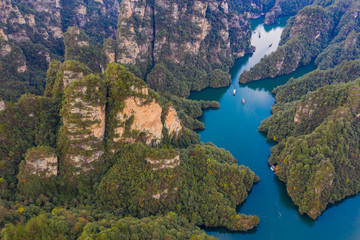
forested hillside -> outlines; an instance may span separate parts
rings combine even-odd
[[[350,1],[316,1],[310,6],[304,8],[295,16],[289,20],[281,38],[280,46],[276,51],[265,57],[253,68],[243,74],[240,78],[240,82],[244,83],[275,76],[287,74],[295,71],[299,66],[306,65],[314,61],[315,65],[324,70],[339,64],[345,60],[353,60],[359,58],[359,54],[357,36],[359,33],[358,20],[359,2],[355,0]]]
[[[277,102],[273,109],[273,116],[263,122],[259,130],[280,143],[273,148],[269,163],[275,167],[277,176],[285,182],[290,196],[301,212],[315,219],[329,204],[359,192],[360,104],[358,33],[358,1],[242,0],[171,1],[167,0],[80,0],[76,1],[60,0],[0,0],[0,236],[4,239],[111,239],[212,239],[198,227],[221,227],[233,231],[249,231],[259,224],[259,217],[237,213],[236,207],[245,201],[253,186],[259,179],[253,171],[242,165],[228,152],[209,143],[202,143],[195,130],[204,128],[204,124],[198,120],[204,109],[220,107],[218,102],[194,101],[185,98],[193,91],[230,85],[229,71],[236,59],[252,52],[250,19],[265,15],[266,23],[271,24],[280,16],[297,14],[288,21],[279,49],[265,58],[250,71],[241,76],[242,83],[292,72],[299,66],[313,62],[320,68],[302,78],[290,80],[287,84],[274,90]]]
[[[0,95],[2,99],[15,101],[24,93],[43,94],[45,89],[45,76],[51,60],[63,61],[65,56],[64,35],[68,28],[76,26],[84,30],[89,37],[88,42],[100,48],[103,44],[109,60],[125,64],[138,76],[148,81],[150,86],[161,91],[167,91],[180,96],[188,96],[191,89],[197,91],[207,87],[220,87],[229,85],[228,71],[236,59],[252,52],[250,44],[250,19],[262,16],[280,6],[281,12],[276,11],[276,16],[293,14],[302,7],[302,2],[287,0],[288,5],[284,5],[285,1],[265,0],[245,1],[241,0],[219,1],[207,1],[171,2],[150,0],[146,1],[92,0],[88,1],[80,0],[75,1],[61,0],[33,0],[29,1],[1,0],[0,5],[0,27],[0,55],[1,83]]]
[[[81,0],[75,1],[61,0],[33,0],[29,1],[1,0],[0,5],[0,82],[1,86],[0,91],[1,98],[7,100],[16,100],[24,93],[43,94],[45,87],[45,74],[51,59],[64,60],[64,54],[63,33],[71,26],[77,26],[85,30],[92,40],[93,43],[102,43],[103,39],[111,36],[115,36],[120,4],[119,0],[97,0],[85,1]]]
[[[259,224],[259,218],[236,213],[236,206],[245,200],[254,183],[260,179],[248,168],[237,164],[237,160],[228,152],[213,145],[200,143],[199,135],[192,130],[205,127],[195,118],[200,117],[204,108],[219,107],[217,102],[192,101],[169,94],[156,92],[122,65],[109,62],[104,51],[92,43],[83,30],[72,26],[65,34],[65,62],[52,61],[47,72],[45,95],[24,94],[16,103],[1,101],[0,116],[0,150],[1,236],[5,239],[30,239],[48,237],[66,239],[97,239],[104,236],[109,240],[115,235],[137,238],[186,238],[209,239],[197,226],[222,227],[235,231],[247,231]]]
[[[326,70],[317,70],[297,79],[293,79],[283,86],[275,89],[277,103],[273,108],[273,114],[270,118],[263,121],[259,130],[266,133],[268,138],[279,142],[278,146],[273,147],[269,163],[275,166],[277,176],[286,183],[287,191],[295,204],[299,207],[299,212],[308,214],[311,218],[317,218],[326,208],[329,204],[343,199],[360,191],[359,183],[360,129],[360,99],[359,60],[350,62],[346,61],[332,69]]]

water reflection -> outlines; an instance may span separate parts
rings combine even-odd
[[[267,140],[257,129],[262,120],[270,116],[271,112],[271,107],[274,103],[274,98],[271,92],[274,87],[285,82],[291,77],[297,77],[312,70],[315,66],[311,65],[301,68],[293,74],[243,85],[238,84],[238,77],[244,70],[248,69],[261,59],[264,54],[268,54],[273,50],[268,48],[268,43],[280,38],[282,26],[263,27],[260,19],[252,25],[257,29],[252,29],[261,32],[261,38],[253,38],[253,45],[257,47],[256,52],[236,62],[231,72],[233,82],[231,87],[219,89],[208,89],[192,94],[191,99],[216,100],[220,102],[221,108],[216,110],[205,110],[203,116],[200,120],[204,122],[206,129],[200,132],[202,141],[206,142],[211,141],[216,145],[227,149],[238,159],[239,163],[249,167],[260,177],[260,182],[255,185],[244,203],[237,207],[238,212],[253,215],[259,215],[260,223],[257,229],[247,233],[228,232],[224,229],[206,229],[207,233],[221,239],[272,239],[276,240],[297,239],[359,239],[360,233],[360,197],[352,197],[331,206],[315,221],[306,216],[299,215],[298,210],[287,194],[285,184],[280,181],[269,168],[267,161],[270,154],[270,148],[274,145],[273,141]],[[240,102],[243,97],[247,100],[245,106]],[[232,93],[233,87],[238,90],[234,97]]]

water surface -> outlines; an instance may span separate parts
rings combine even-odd
[[[262,120],[271,115],[271,106],[276,102],[271,92],[273,88],[286,82],[292,77],[298,77],[314,69],[313,65],[302,67],[292,74],[272,79],[268,79],[243,85],[238,83],[238,78],[243,71],[249,69],[262,59],[264,55],[277,49],[281,34],[287,19],[283,17],[278,24],[270,26],[263,26],[263,18],[252,21],[252,45],[256,47],[256,51],[252,55],[239,59],[230,73],[232,77],[232,84],[229,88],[213,89],[206,89],[200,92],[192,93],[190,98],[200,100],[215,100],[219,102],[221,107],[217,110],[206,110],[200,120],[204,122],[206,129],[199,132],[202,142],[211,142],[230,151],[238,159],[240,164],[250,167],[260,178],[260,182],[254,186],[246,201],[238,208],[238,212],[253,215],[259,215],[260,223],[256,230],[246,233],[239,233],[229,232],[223,229],[206,229],[207,233],[221,239],[278,239],[282,240],[289,239],[360,239],[360,201],[360,197],[353,197],[331,207],[327,210],[315,221],[305,216],[299,215],[296,208],[286,193],[286,186],[280,182],[269,168],[267,161],[270,154],[270,149],[273,143],[268,141],[257,130]],[[244,106],[241,101],[242,97],[246,102]],[[236,95],[232,94],[235,87]]]

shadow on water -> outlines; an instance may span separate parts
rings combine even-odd
[[[239,86],[238,77],[243,71],[251,68],[265,55],[275,50],[282,30],[278,25],[266,27],[262,25],[263,19],[252,20],[253,44],[257,49],[254,53],[236,61],[230,73],[232,77],[232,86],[220,89],[206,89],[198,93],[192,93],[191,99],[200,100],[217,100],[222,107],[216,110],[212,109],[204,110],[204,114],[199,120],[204,122],[206,129],[199,131],[202,141],[211,142],[230,151],[238,159],[240,164],[250,167],[261,180],[254,185],[246,200],[236,208],[237,212],[247,214],[260,216],[260,223],[257,228],[247,233],[234,232],[221,228],[203,228],[207,233],[220,239],[227,239],[231,240],[240,239],[258,240],[267,239],[279,240],[292,239],[296,240],[309,239],[360,239],[360,207],[360,197],[352,196],[335,204],[329,206],[318,220],[314,220],[305,215],[300,215],[296,206],[287,193],[286,185],[282,182],[271,172],[267,163],[271,147],[275,146],[276,142],[266,139],[265,135],[257,131],[260,121],[270,116],[272,106],[275,98],[270,93],[274,87],[284,84],[292,77],[297,78],[315,69],[314,64],[300,67],[294,73],[272,79],[267,79]],[[233,97],[232,88],[236,88],[236,95]],[[241,103],[242,98],[246,99],[246,105]],[[273,43],[272,48],[268,47],[270,43]],[[261,39],[257,36],[261,32]]]
[[[224,228],[201,228],[208,233],[224,233],[232,235],[235,237],[239,235],[239,232],[233,231],[228,230]],[[243,232],[240,234],[245,235],[253,235],[257,233],[258,229],[256,228],[255,228],[251,230],[246,232]]]
[[[289,81],[292,78],[298,78],[316,69],[316,67],[312,61],[311,63],[305,66],[303,66],[299,67],[296,71],[290,74],[279,76],[273,79],[269,78],[245,84],[241,84],[239,85],[249,87],[250,89],[257,90],[264,90],[269,92],[273,92],[271,91],[278,86],[282,85]]]
[[[204,100],[215,101],[219,102],[229,88],[230,87],[223,87],[221,88],[208,88],[204,89],[200,92],[191,91],[191,100]],[[214,110],[213,108],[212,110]],[[206,97],[207,96],[209,97]]]
[[[270,32],[274,27],[274,25],[276,25],[276,27],[285,27],[287,20],[291,17],[283,17],[276,19],[276,20],[275,24],[273,24],[269,25],[263,25],[263,24],[265,19],[265,17],[261,17],[251,20],[251,28],[253,31],[259,26],[262,24],[266,32]]]
[[[279,197],[280,195],[280,200],[283,206],[288,209],[291,210],[298,212],[298,208],[292,201],[289,195],[287,194],[286,187],[285,183],[279,180],[278,178],[274,173],[274,178],[273,180],[277,186],[278,192]],[[300,213],[298,213],[301,221],[310,227],[314,226],[317,220],[314,220],[307,216],[306,214],[300,215]]]

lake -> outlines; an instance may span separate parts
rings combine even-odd
[[[267,79],[243,85],[238,82],[240,74],[245,70],[249,69],[262,59],[264,55],[276,50],[279,44],[281,34],[288,18],[280,18],[279,23],[269,26],[263,25],[263,17],[252,21],[252,45],[256,47],[256,51],[252,55],[246,56],[238,60],[231,71],[232,85],[226,88],[214,89],[206,89],[200,92],[193,92],[189,98],[196,100],[217,100],[220,104],[220,109],[205,110],[203,115],[199,120],[203,121],[206,129],[199,132],[202,142],[211,142],[231,152],[241,165],[248,166],[260,178],[260,182],[254,186],[247,199],[238,209],[239,213],[259,216],[260,224],[255,230],[246,233],[230,232],[223,229],[205,229],[207,233],[220,239],[278,239],[282,240],[295,239],[360,239],[360,197],[356,196],[345,200],[328,208],[317,220],[313,220],[306,216],[299,215],[296,207],[286,193],[285,183],[280,182],[269,168],[268,159],[273,142],[269,141],[257,131],[262,120],[271,116],[271,108],[275,101],[274,96],[270,93],[273,88],[286,82],[292,77],[298,77],[315,69],[313,65],[301,67],[294,73],[272,79]],[[236,95],[233,97],[233,89],[236,89]],[[241,98],[245,98],[245,104],[242,104]]]

